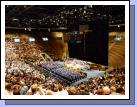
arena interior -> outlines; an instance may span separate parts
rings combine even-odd
[[[5,10],[5,53],[5,94],[8,95],[124,95],[125,93],[125,7],[121,5],[114,6],[104,5],[86,5],[88,6],[80,5],[22,5],[6,5]]]

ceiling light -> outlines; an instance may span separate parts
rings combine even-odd
[[[25,8],[27,8],[26,4],[24,7]]]
[[[86,10],[84,10],[84,13],[86,13]]]
[[[30,37],[29,40],[29,42],[35,42],[35,38]]]
[[[44,40],[42,41],[48,41],[48,38],[46,37],[41,38]]]
[[[84,9],[87,9],[87,6],[84,6]]]
[[[15,18],[11,19],[14,21],[18,21],[20,19]]]
[[[118,25],[118,29],[120,26],[121,25]]]

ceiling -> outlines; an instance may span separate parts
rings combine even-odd
[[[78,5],[55,5],[6,5],[5,9],[5,13],[6,17],[5,16],[6,23],[6,27],[44,27],[51,28],[66,27],[70,25],[76,25],[87,24],[94,20],[98,18],[103,19],[108,19],[110,24],[121,24],[125,23],[125,6],[117,5],[118,6],[113,6],[103,5],[105,6],[99,5],[90,5],[86,6]]]

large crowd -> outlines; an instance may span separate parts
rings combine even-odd
[[[6,41],[6,60],[19,60],[23,61],[27,60],[25,61],[30,61],[37,64],[37,63],[41,63],[39,62],[43,61],[43,59],[41,55],[40,56],[41,51],[41,47],[38,45],[34,43],[30,43],[23,41],[19,43],[12,42],[10,41]]]
[[[123,68],[117,68],[113,70],[110,72],[105,73],[104,76],[91,78],[87,81],[82,82],[76,86],[67,85],[63,85],[63,83],[49,76],[44,75],[43,73],[36,69],[32,66],[25,61],[29,61],[33,63],[38,65],[43,63],[43,67],[47,66],[54,71],[53,72],[58,74],[59,75],[63,75],[68,79],[73,78],[77,79],[77,76],[80,74],[76,72],[72,72],[69,70],[64,70],[64,68],[60,68],[61,66],[56,64],[53,66],[51,66],[47,64],[44,65],[44,60],[40,54],[42,52],[38,45],[34,43],[30,43],[26,42],[15,43],[10,41],[6,41],[5,49],[6,51],[6,56],[5,61],[6,65],[5,78],[5,89],[6,95],[57,95],[107,95],[113,95],[118,94],[122,95],[125,94],[125,69]],[[59,69],[53,69],[53,67],[57,67]]]
[[[77,93],[74,94],[79,94],[78,91],[79,89],[82,90],[82,94],[83,93],[87,94],[86,93],[90,94],[92,93],[94,95],[119,95],[117,94],[122,95],[126,94],[125,93],[125,70],[122,66],[122,68],[117,68],[111,71],[104,74],[104,76],[100,77],[96,77],[92,78],[87,81],[80,83],[76,88],[75,86],[75,90],[77,90]]]

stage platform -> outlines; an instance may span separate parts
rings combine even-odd
[[[66,84],[72,85],[76,85],[82,82],[87,81],[91,78],[96,77],[103,76],[106,71],[92,70],[82,71],[88,75],[84,78],[82,78],[78,80],[76,80],[72,82],[69,81],[62,76],[58,75],[51,71],[53,70],[54,72],[54,69],[50,70],[46,68],[44,68],[40,66],[36,66],[31,63],[31,65],[35,67],[35,68],[39,70],[46,75],[48,75],[52,77],[65,83]],[[61,65],[63,65],[63,62],[58,62],[60,61],[56,62],[57,63]]]
[[[77,85],[81,83],[82,82],[87,81],[91,78],[96,77],[100,77],[101,76],[102,77],[106,71],[92,70],[88,70],[83,72],[87,73],[87,77],[78,81],[71,84],[72,85]],[[63,65],[64,65],[64,62],[56,61],[56,63]]]

